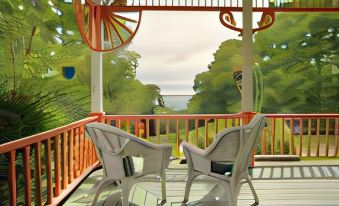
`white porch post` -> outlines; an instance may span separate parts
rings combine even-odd
[[[91,51],[91,113],[102,113],[103,111],[103,89],[102,70],[102,53],[100,52]]]
[[[252,6],[252,0],[243,0],[243,10],[242,14],[243,20],[242,46],[243,65],[242,70],[242,97],[241,112],[253,112],[253,44],[252,21],[252,13],[253,15]]]
[[[103,88],[102,69],[102,54],[101,52],[91,51],[91,113],[103,113]],[[99,5],[102,4],[101,0],[93,0],[93,2]]]

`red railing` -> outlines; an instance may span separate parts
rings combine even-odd
[[[237,114],[210,114],[188,115],[190,114],[182,115],[105,115],[103,118],[105,123],[122,129],[139,137],[142,137],[147,140],[156,143],[169,143],[174,146],[173,155],[180,156],[180,143],[185,140],[186,141],[204,148],[206,148],[213,140],[214,135],[224,128],[241,125],[249,119],[248,116],[252,115],[251,113],[247,114],[239,113]]]
[[[296,154],[300,156],[327,156],[338,156],[339,128],[339,114],[267,114],[268,122],[267,126],[264,131],[261,142],[256,151],[257,154],[271,155],[276,154]],[[240,112],[239,114],[221,115],[121,115],[108,115],[104,116],[105,123],[118,127],[154,143],[169,143],[173,145],[175,149],[173,155],[180,156],[180,143],[184,140],[205,149],[213,140],[215,134],[224,128],[241,125],[245,122],[244,119],[248,117]]]
[[[51,204],[56,205],[78,185],[80,181],[90,173],[98,164],[98,160],[96,156],[94,147],[89,139],[85,138],[84,125],[90,122],[97,121],[98,117],[90,117],[83,120],[55,129],[35,135],[0,145],[0,154],[2,158],[8,158],[8,178],[9,200],[6,204],[14,206],[18,205],[18,195],[24,196],[24,205],[38,205]],[[21,187],[18,184],[18,178],[23,175],[24,177],[24,195],[17,190]],[[23,174],[17,174],[17,167],[23,167]]]
[[[261,143],[261,154],[288,154],[311,157],[310,156],[318,157],[323,156],[327,157],[332,156],[338,156],[339,132],[339,114],[267,114],[268,122],[268,127],[265,128]]]
[[[8,158],[8,177],[9,201],[5,204],[17,205],[18,196],[23,192],[25,205],[59,204],[99,163],[93,145],[89,139],[85,138],[84,125],[90,122],[101,120],[107,124],[115,126],[146,140],[157,143],[169,143],[173,145],[175,156],[181,156],[180,145],[182,141],[186,141],[205,149],[213,140],[215,134],[226,128],[246,124],[253,114],[249,113],[237,113],[239,114],[173,115],[98,115],[49,131],[0,145],[0,156]],[[260,145],[256,152],[267,155],[278,154],[296,154],[300,156],[312,156],[316,157],[325,156],[338,156],[339,132],[339,114],[267,114],[267,126],[264,130]],[[18,179],[21,175],[17,173],[19,165],[23,168],[21,176],[24,176],[24,189],[19,191]]]

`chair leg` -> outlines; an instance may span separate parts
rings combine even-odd
[[[259,205],[259,199],[257,194],[253,186],[252,182],[250,178],[247,178],[246,180],[249,185],[250,188],[252,193],[255,200],[255,203],[251,205],[254,205],[252,206]]]
[[[186,184],[184,198],[183,203],[184,203],[188,202],[190,190],[194,179],[201,174],[198,173],[193,171],[189,171],[188,174],[189,172]]]
[[[95,193],[95,195],[94,199],[92,203],[92,206],[95,206],[97,202],[97,200],[102,191],[108,186],[114,183],[114,180],[112,179],[103,179],[101,182],[90,190],[89,193],[93,193],[94,191],[91,190],[96,190]]]
[[[227,182],[221,181],[219,182],[220,184],[223,188],[227,197],[228,203],[229,206],[237,206],[237,198],[236,191],[232,191],[230,184]]]
[[[166,176],[165,171],[161,173],[161,188],[162,200],[159,205],[164,205],[166,202],[167,195],[166,194]]]
[[[129,206],[129,195],[131,188],[132,185],[133,187],[132,181],[131,181],[127,179],[128,180],[123,180],[121,184],[122,201],[122,206]]]

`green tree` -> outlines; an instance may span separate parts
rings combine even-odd
[[[338,92],[339,84],[338,54],[339,42],[338,36],[339,28],[339,18],[332,14],[312,13],[310,14],[282,14],[278,16],[277,22],[272,28],[259,33],[255,37],[256,41],[255,44],[260,52],[261,58],[260,65],[263,71],[265,88],[263,111],[269,113],[318,113],[339,112],[339,106],[337,103],[339,100]]]
[[[234,113],[240,111],[240,94],[235,83],[233,76],[234,72],[241,70],[241,58],[240,53],[241,41],[237,40],[228,40],[223,42],[214,55],[214,61],[208,66],[209,70],[201,73],[197,75],[194,81],[194,86],[193,88],[196,93],[189,102],[188,108],[190,113]]]
[[[337,103],[339,100],[339,65],[338,48],[339,18],[336,14],[308,13],[288,14],[284,13],[277,16],[276,23],[269,29],[262,31],[255,35],[255,60],[257,67],[262,71],[263,82],[264,86],[262,112],[267,113],[318,113],[339,112],[339,106]],[[215,57],[208,71],[198,74],[195,79],[194,89],[197,93],[191,100],[189,107],[190,111],[194,113],[231,113],[240,111],[240,95],[236,91],[236,85],[233,79],[233,72],[237,70],[241,70],[241,63],[240,52],[241,42],[236,40],[228,40],[223,43],[214,55]]]
[[[138,59],[141,56],[135,52],[123,51],[119,54],[105,54],[104,57],[104,95],[104,108],[107,113],[114,114],[152,114],[156,99],[160,96],[160,89],[155,85],[143,85],[140,81],[136,79],[136,71],[138,64]]]

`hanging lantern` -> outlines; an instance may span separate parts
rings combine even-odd
[[[75,75],[75,67],[71,66],[66,66],[62,68],[63,77],[69,80],[73,79]]]

